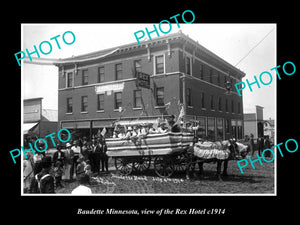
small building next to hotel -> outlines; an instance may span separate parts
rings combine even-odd
[[[198,135],[212,139],[227,139],[233,136],[239,139],[243,137],[243,99],[234,90],[234,84],[241,81],[246,74],[230,64],[181,32],[167,35],[143,42],[140,45],[133,43],[60,60],[56,65],[59,69],[58,100],[58,119],[60,128],[79,131],[83,136],[89,137],[105,127],[108,136],[112,134],[113,123],[117,121],[122,124],[129,125],[137,121],[144,123],[148,122],[157,123],[158,118],[166,118],[172,115],[179,116],[180,106],[184,106],[184,125],[195,122],[199,123]],[[228,91],[225,85],[229,83],[232,87],[232,91]]]
[[[43,98],[39,97],[37,98],[24,99],[23,104],[24,104],[23,111],[23,123],[22,127],[24,137],[29,139],[33,137],[35,138],[44,137],[54,132],[57,132],[58,124],[58,111],[54,109],[43,109],[42,104],[42,102]],[[52,147],[52,142],[49,142],[50,147]]]

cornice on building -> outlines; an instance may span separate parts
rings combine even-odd
[[[188,45],[191,45],[193,50],[197,51],[198,49],[219,62],[230,69],[234,71],[238,74],[240,78],[244,77],[246,74],[226,61],[215,54],[186,35],[180,31],[174,34],[170,34],[155,38],[152,40],[141,41],[141,43],[139,46],[136,42],[111,48],[93,52],[73,57],[55,60],[53,63],[56,66],[60,67],[72,64],[76,64],[105,58],[109,56],[113,56],[118,55],[125,53],[142,49],[147,49],[148,55],[149,60],[151,55],[150,48],[152,47],[167,44],[168,46],[168,53],[170,56],[171,50],[170,46],[171,42],[178,41],[183,41],[183,48]]]

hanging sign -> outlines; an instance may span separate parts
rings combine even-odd
[[[137,85],[138,87],[142,87],[145,88],[150,89],[150,75],[142,72],[136,72],[137,81]]]

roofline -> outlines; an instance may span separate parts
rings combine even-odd
[[[23,101],[27,101],[38,100],[43,99],[43,97],[35,97],[37,98],[33,98],[23,99]]]
[[[234,70],[240,74],[243,78],[246,74],[245,73],[226,61],[200,44],[196,41],[195,41],[188,36],[181,32],[181,29],[179,32],[158,37],[154,38],[151,40],[140,41],[140,45],[136,42],[131,43],[106,49],[101,50],[79,55],[77,56],[62,59],[58,59],[54,62],[52,63],[56,66],[60,66],[63,64],[69,64],[76,63],[93,60],[100,58],[102,58],[117,52],[120,52],[124,50],[138,49],[139,48],[147,47],[156,43],[160,43],[162,41],[166,41],[183,38],[184,39],[197,47],[203,51],[204,51],[214,58],[223,63],[230,68]],[[108,53],[100,56],[94,56],[91,58],[89,58],[79,59],[83,57],[87,57],[90,55],[94,55],[98,53],[105,52],[109,51],[110,50],[112,51]]]

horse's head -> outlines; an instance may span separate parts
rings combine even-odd
[[[239,159],[244,158],[245,158],[248,152],[248,146],[238,142],[234,143],[236,144],[236,147],[237,151],[235,151],[239,154],[235,157],[237,158],[241,158]]]
[[[248,146],[245,145],[241,143],[237,142],[233,139],[229,139],[231,140],[227,140],[224,142],[223,143],[224,146],[225,144],[230,151],[230,157],[228,158],[234,159],[238,159],[245,158],[248,152]]]

